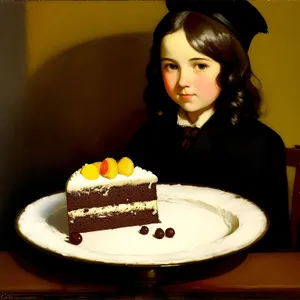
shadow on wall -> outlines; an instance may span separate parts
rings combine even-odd
[[[143,91],[146,85],[145,70],[148,61],[152,37],[150,33],[132,34],[111,36],[96,40],[76,46],[52,58],[39,68],[28,82],[26,96],[19,111],[18,122],[16,129],[17,142],[11,148],[12,162],[17,163],[17,167],[21,172],[20,181],[15,183],[15,189],[11,201],[18,203],[17,210],[40,197],[63,189],[70,174],[87,162],[99,161],[109,156],[117,159],[121,157],[130,138],[136,130],[146,120],[143,99]]]

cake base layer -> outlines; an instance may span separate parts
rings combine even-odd
[[[145,225],[153,223],[159,223],[158,214],[153,214],[153,210],[145,210],[141,211],[138,211],[121,213],[117,213],[111,216],[99,218],[91,216],[77,217],[72,224],[69,221],[69,232],[78,232],[80,233],[93,231],[120,228],[130,226]]]

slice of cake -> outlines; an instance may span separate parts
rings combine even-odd
[[[86,165],[71,175],[66,185],[66,193],[68,216],[69,233],[76,232],[80,233],[101,230],[112,229],[129,226],[142,225],[159,222],[158,216],[157,193],[156,189],[157,177],[151,172],[133,165],[132,161],[128,158],[121,159],[118,163],[113,158],[107,158],[104,161]]]

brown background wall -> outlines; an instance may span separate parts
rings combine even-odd
[[[148,52],[151,42],[151,34],[157,23],[166,12],[164,1],[80,1],[76,2],[68,1],[28,2],[26,25],[27,30],[28,72],[30,76],[45,62],[54,56],[56,60],[67,54],[62,54],[67,48],[71,52],[77,47],[78,57],[69,58],[67,63],[76,65],[81,64],[82,69],[63,69],[65,81],[60,85],[65,87],[64,95],[55,87],[55,97],[54,102],[62,96],[74,115],[74,110],[80,112],[94,110],[85,106],[87,102],[95,106],[96,112],[104,109],[106,117],[111,116],[110,122],[100,120],[100,127],[93,114],[88,125],[76,122],[74,132],[82,132],[77,137],[77,147],[82,147],[84,154],[92,148],[93,140],[103,135],[104,126],[118,124],[117,120],[131,109],[141,107],[142,92],[144,85],[144,68],[148,59]],[[300,67],[298,55],[300,51],[300,28],[296,25],[295,21],[300,19],[300,1],[262,0],[251,1],[264,15],[269,26],[269,35],[258,35],[254,40],[249,54],[251,59],[254,72],[262,82],[265,101],[263,121],[277,131],[282,137],[287,147],[300,143],[300,120],[298,116],[300,109],[300,102],[298,98],[298,71]],[[66,87],[72,82],[81,81],[82,76],[87,80],[72,89]],[[293,170],[288,169],[290,186],[294,175]],[[120,38],[121,34],[129,34],[131,38]],[[51,80],[56,78],[57,74],[51,73]],[[99,140],[99,145],[108,143]],[[88,52],[93,51],[93,58]],[[71,141],[75,136],[68,136]],[[127,110],[122,110],[125,104]],[[65,127],[67,123],[61,120]],[[118,106],[122,111],[118,112]],[[102,157],[100,151],[98,157]],[[84,140],[88,142],[83,145]]]
[[[8,242],[11,232],[7,227],[12,227],[13,216],[11,214],[15,204],[11,199],[11,192],[15,187],[20,170],[17,164],[10,160],[12,148],[15,143],[16,137],[14,130],[15,123],[21,106],[22,96],[24,92],[24,86],[27,74],[26,65],[25,32],[24,19],[25,11],[23,3],[1,3],[0,6],[0,237],[0,248],[8,246]],[[18,152],[22,149],[14,149]]]

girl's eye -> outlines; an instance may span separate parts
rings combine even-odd
[[[204,64],[197,64],[195,65],[197,69],[202,70],[206,69],[208,66]]]
[[[178,69],[178,68],[176,64],[173,64],[169,63],[171,64],[166,64],[165,67],[167,70],[173,70],[171,71],[176,70]]]

